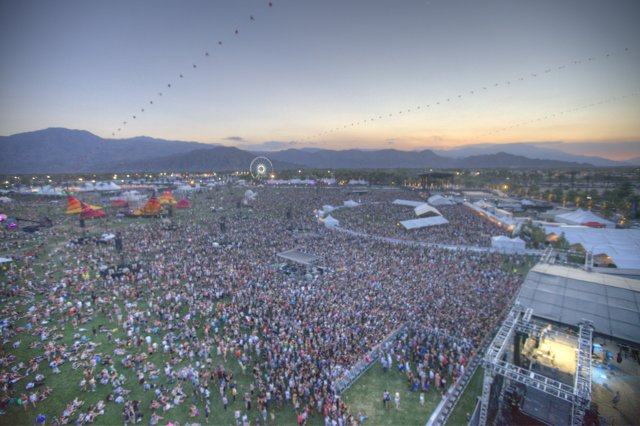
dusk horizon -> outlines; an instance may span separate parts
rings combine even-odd
[[[449,149],[472,144],[562,141],[564,148],[576,153],[586,143],[612,158],[623,158],[610,142],[640,141],[640,84],[637,71],[640,67],[639,31],[634,24],[640,15],[638,3],[624,0],[613,9],[596,1],[515,5],[497,0],[486,4],[413,1],[399,5],[385,2],[301,4],[292,1],[212,4],[197,1],[186,6],[165,2],[130,4],[121,1],[93,8],[75,0],[51,4],[35,2],[2,3],[0,48],[7,59],[1,66],[0,134],[14,134],[55,126],[84,129],[105,138],[127,138],[145,134],[155,138],[220,143],[239,147],[273,141],[292,142],[292,146],[334,149]]]

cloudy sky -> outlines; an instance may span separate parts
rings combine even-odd
[[[446,148],[465,144],[486,143],[562,141],[565,151],[571,142],[594,143],[591,153],[613,142],[640,141],[640,2],[636,0],[481,0],[325,0],[321,1],[273,0],[273,5],[261,0],[113,0],[100,2],[61,0],[0,0],[0,135],[5,135],[51,127],[84,129],[104,137],[128,137],[140,135],[242,146],[261,144],[339,148]]]

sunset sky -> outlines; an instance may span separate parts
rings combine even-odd
[[[564,151],[574,142],[596,143],[591,148],[576,144],[573,149],[607,153],[606,142],[640,141],[640,2],[636,0],[605,1],[583,0],[492,1],[462,0],[326,0],[320,1],[274,0],[272,8],[262,0],[186,1],[146,0],[72,1],[68,0],[14,1],[0,0],[0,136],[52,127],[84,129],[103,137],[121,138],[142,135],[168,139],[221,143],[240,147],[276,141],[282,147],[361,148],[449,148],[463,144],[562,141]]]

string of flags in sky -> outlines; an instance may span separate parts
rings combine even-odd
[[[111,134],[114,137],[121,133],[128,124],[130,124],[131,120],[136,120],[142,114],[149,111],[147,110],[157,103],[163,96],[165,91],[172,89],[175,85],[175,81],[169,81],[163,89],[157,92],[156,96],[150,99],[147,104],[142,106],[134,112],[129,115],[127,119],[123,120]],[[224,39],[218,39],[215,44],[214,47],[220,48],[224,46]],[[246,22],[250,23],[255,22],[256,19],[254,14],[250,14],[247,18]],[[211,58],[213,50],[208,50],[203,52],[204,58]],[[191,65],[191,70],[196,70],[198,67],[198,61],[194,61]],[[186,73],[178,73],[177,80],[186,78]],[[233,37],[240,35],[240,28],[236,28],[233,32]],[[266,3],[267,8],[271,8],[274,6],[274,2],[270,1]]]
[[[638,96],[638,93],[632,93],[623,95],[610,97],[576,107],[549,114],[532,119],[523,121],[507,126],[498,128],[488,132],[479,135],[475,138],[476,140],[497,134],[514,129],[526,126],[535,123],[553,119],[558,117],[605,104],[616,102],[621,100]]]
[[[599,56],[591,56],[584,59],[573,60],[553,67],[547,68],[541,71],[534,71],[522,74],[515,78],[499,82],[496,82],[472,89],[429,103],[420,105],[395,112],[391,112],[367,118],[360,121],[343,124],[318,133],[311,136],[299,139],[302,141],[312,141],[344,130],[374,122],[414,112],[414,113],[427,111],[438,107],[441,105],[453,102],[466,97],[476,97],[488,92],[499,87],[512,86],[522,82],[540,78],[553,73],[561,72],[586,63],[594,62],[598,60],[606,60],[617,55],[629,53],[629,48],[622,49],[608,52]]]
[[[500,87],[510,87],[526,81],[536,80],[550,74],[561,72],[589,63],[601,60],[608,60],[612,57],[628,53],[629,47],[610,51],[604,54],[570,61],[540,70],[524,73],[512,79],[495,82],[453,94],[449,97],[397,111],[380,114],[355,122],[339,125],[307,137],[299,138],[301,142],[311,142],[348,129],[366,125],[370,123],[401,116],[412,113],[421,113],[435,109],[442,105],[454,102],[463,98],[478,97]],[[174,89],[177,81],[188,77],[184,71],[178,74],[173,81],[167,82],[164,87],[148,100],[147,104],[141,106],[118,125],[118,127],[110,134],[115,137],[119,135],[132,120],[136,120],[161,100],[166,92]],[[575,110],[567,110],[530,121],[515,124],[500,128],[480,136],[486,136],[522,126],[535,121],[539,121],[570,113]],[[213,56],[214,50],[204,50],[201,59],[207,60]],[[213,49],[224,47],[226,39],[219,39],[213,44]],[[244,24],[249,25],[256,20],[256,14],[249,14]],[[242,28],[238,27],[228,37],[240,36]],[[200,62],[194,60],[189,68],[197,70]],[[274,7],[274,2],[270,1],[266,3],[266,9]],[[609,100],[603,103],[614,102]],[[622,98],[617,96],[616,100]]]

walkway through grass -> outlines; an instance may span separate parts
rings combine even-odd
[[[374,366],[368,371],[350,388],[343,395],[344,401],[348,404],[353,414],[363,413],[367,418],[364,425],[424,425],[441,399],[441,393],[437,390],[430,389],[425,395],[425,404],[420,405],[420,392],[410,392],[407,385],[406,375],[399,373],[395,367],[386,374],[378,361]],[[390,409],[386,410],[383,405],[383,395],[385,388],[391,395],[392,399]],[[395,411],[393,399],[396,392],[400,392],[400,409]]]

